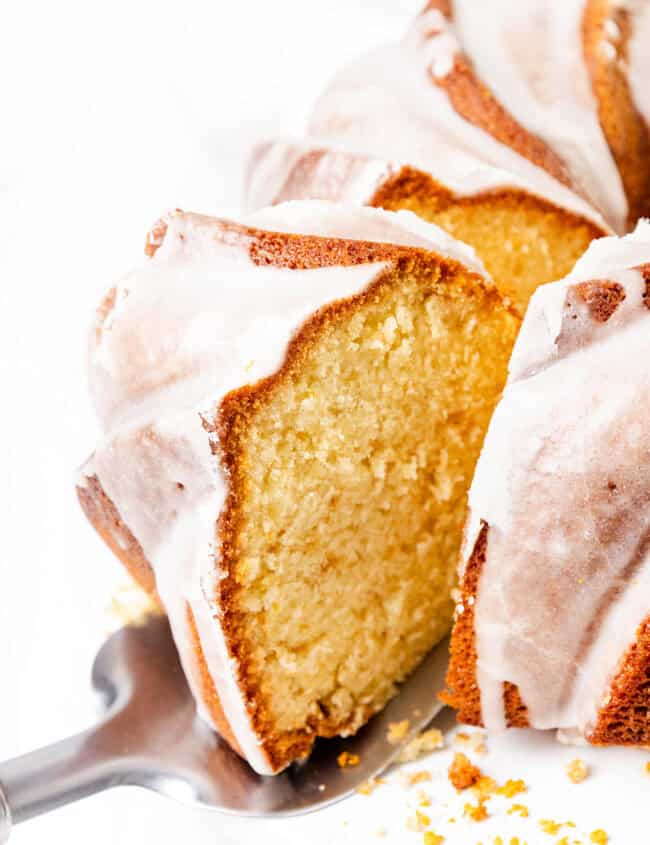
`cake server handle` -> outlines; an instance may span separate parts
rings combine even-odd
[[[124,767],[119,756],[114,753],[113,730],[115,718],[109,718],[89,730],[0,764],[0,845],[7,841],[13,825],[124,782]]]

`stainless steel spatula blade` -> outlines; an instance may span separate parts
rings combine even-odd
[[[8,837],[12,822],[17,823],[115,785],[139,785],[188,804],[241,815],[290,815],[312,811],[345,797],[364,781],[385,769],[400,751],[387,740],[389,723],[408,719],[413,732],[427,725],[442,707],[435,695],[443,686],[448,654],[447,641],[436,647],[400,689],[399,694],[353,738],[319,741],[309,759],[274,777],[259,776],[196,715],[195,705],[180,665],[167,620],[162,617],[150,617],[143,626],[129,625],[111,636],[98,653],[92,671],[93,684],[103,697],[106,715],[96,727],[55,744],[0,764],[0,843]],[[355,767],[341,768],[336,759],[343,749],[360,757]]]

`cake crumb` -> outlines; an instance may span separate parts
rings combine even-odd
[[[464,804],[463,814],[465,817],[470,818],[474,821],[478,822],[487,819],[489,815],[483,802],[479,802],[479,804],[475,805],[468,803]]]
[[[456,733],[454,740],[455,744],[465,747],[474,752],[482,754],[486,752],[485,737],[481,732],[476,731],[471,733],[461,732]]]
[[[527,806],[522,804],[513,804],[507,809],[507,815],[518,814],[523,818],[527,818],[529,815],[529,810]]]
[[[368,796],[371,795],[378,786],[385,783],[385,780],[379,777],[371,778],[366,781],[357,787],[355,791],[360,794]]]
[[[648,776],[650,776],[650,761],[649,761],[645,763],[644,768],[644,773]]]
[[[426,770],[419,770],[419,771],[408,773],[402,773],[400,779],[403,784],[410,787],[420,783],[431,781],[432,777],[431,773]]]
[[[573,783],[576,784],[580,783],[586,779],[589,773],[589,770],[587,764],[579,758],[575,758],[566,765],[566,771],[568,779]]]
[[[482,775],[476,783],[472,786],[472,790],[481,801],[485,801],[491,796],[497,793],[498,789],[497,782],[492,778],[488,776]]]
[[[519,794],[525,793],[527,790],[527,784],[521,779],[514,780],[512,779],[508,779],[505,784],[497,789],[497,794],[510,798],[514,797]]]
[[[415,816],[408,818],[406,825],[409,830],[416,832],[423,832],[431,823],[429,816],[416,809]]]
[[[359,755],[345,751],[337,756],[337,762],[340,768],[352,767],[356,766],[360,763],[360,759]]]
[[[409,731],[410,723],[408,719],[397,722],[389,723],[387,738],[388,742],[392,744],[398,744],[405,738]]]
[[[398,758],[398,762],[406,763],[414,761],[424,754],[428,752],[440,749],[444,747],[444,738],[440,730],[433,728],[422,732],[409,741],[400,752]]]
[[[445,840],[445,836],[439,835],[432,831],[425,831],[423,835],[423,845],[442,845]]]
[[[552,820],[546,819],[542,819],[539,824],[542,831],[550,835],[556,835],[560,830],[563,824]]]
[[[605,845],[609,842],[609,838],[606,832],[602,829],[596,829],[590,833],[589,838],[591,843],[595,843],[595,845]]]
[[[449,780],[456,790],[460,792],[476,784],[482,776],[481,770],[470,761],[466,755],[461,752],[456,752],[448,771],[448,776]]]
[[[387,832],[385,827],[383,826],[379,826],[375,831],[375,836],[381,838],[385,837]]]
[[[423,790],[419,790],[416,796],[419,807],[424,808],[431,806],[431,799]]]

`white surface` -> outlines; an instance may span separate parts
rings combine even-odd
[[[106,605],[112,586],[122,578],[118,567],[84,521],[73,494],[74,471],[95,442],[96,426],[85,387],[84,360],[86,329],[101,294],[139,256],[148,227],[163,210],[174,206],[229,215],[238,211],[241,161],[247,144],[258,135],[298,131],[314,97],[335,68],[361,50],[403,29],[420,4],[414,0],[351,0],[319,4],[286,0],[240,3],[70,3],[6,3],[0,23],[0,377],[2,386],[0,504],[2,539],[0,558],[0,760],[85,727],[93,717],[95,703],[87,684],[90,662],[107,626]],[[384,787],[316,815],[275,823],[240,820],[192,811],[135,789],[118,789],[16,828],[15,845],[46,842],[126,845],[130,843],[296,843],[421,842],[421,835],[406,831],[406,795],[400,786]],[[490,741],[484,769],[498,778],[524,776],[532,790],[523,800],[542,817],[571,818],[588,830],[602,825],[619,844],[647,842],[649,780],[641,772],[647,752],[582,749],[579,755],[595,763],[594,775],[580,787],[567,784],[561,765],[576,754],[546,737],[513,734]],[[506,834],[505,820],[457,827],[447,843],[492,842],[490,832]],[[527,842],[555,842],[528,823],[519,828]],[[437,816],[445,789],[443,781],[424,786],[438,801]],[[442,769],[448,761],[447,751],[426,765]],[[373,833],[382,824],[388,837],[375,840]]]

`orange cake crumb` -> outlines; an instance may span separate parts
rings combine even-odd
[[[521,817],[525,818],[529,816],[529,811],[527,805],[517,804],[513,804],[507,809],[507,814],[513,814],[518,813]]]
[[[432,777],[431,772],[424,770],[404,774],[402,780],[406,785],[411,786],[421,783],[431,781]]]
[[[339,767],[343,768],[348,767],[352,767],[356,766],[360,763],[360,759],[358,755],[345,751],[338,755],[337,760]]]
[[[590,842],[596,845],[607,845],[609,838],[606,832],[602,829],[598,829],[590,832]]]
[[[515,780],[509,778],[504,785],[498,788],[497,794],[502,795],[508,798],[511,798],[519,794],[525,793],[527,790],[527,785],[523,780],[519,779]]]
[[[488,776],[482,775],[472,787],[472,791],[476,794],[479,799],[483,801],[488,799],[492,795],[496,793],[498,788],[496,781],[492,778]]]
[[[431,831],[426,831],[423,835],[423,845],[442,845],[445,840],[444,836],[439,835]]]
[[[468,803],[464,805],[463,815],[477,822],[487,819],[489,815],[484,803],[480,802],[479,804],[475,805]]]
[[[392,744],[397,744],[403,740],[408,733],[410,724],[408,720],[401,720],[403,721],[389,723],[387,738],[388,742]]]
[[[587,778],[589,771],[587,764],[579,758],[575,758],[566,765],[566,772],[570,781],[575,784],[582,782]]]
[[[649,761],[645,763],[644,770],[645,774],[650,776],[650,761]]]
[[[552,835],[556,835],[560,830],[563,824],[552,820],[546,819],[540,820],[540,826],[543,832]]]
[[[407,820],[407,828],[412,831],[419,832],[423,832],[431,823],[430,817],[418,810],[416,810],[415,815]]]
[[[456,752],[448,771],[449,782],[459,791],[465,790],[477,783],[482,776],[481,770],[471,762],[467,756],[460,752]]]

